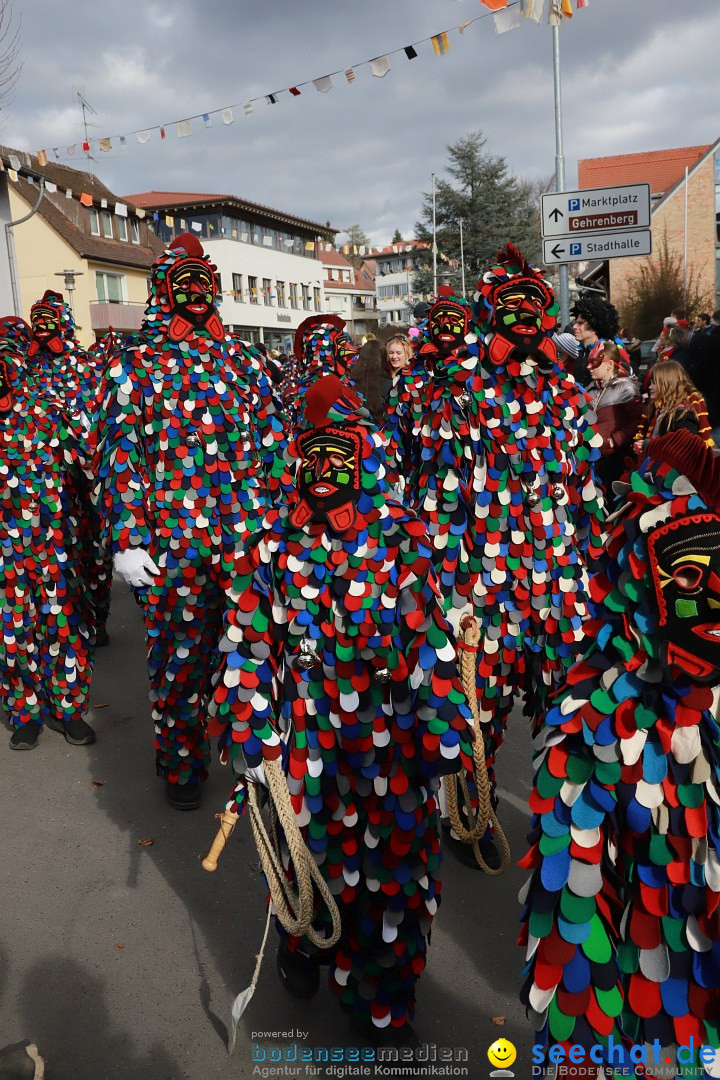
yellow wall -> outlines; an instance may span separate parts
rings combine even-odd
[[[29,321],[31,305],[49,288],[60,292],[68,299],[63,278],[54,274],[67,268],[82,272],[82,276],[76,277],[73,300],[78,340],[86,348],[96,340],[91,325],[89,303],[97,301],[95,269],[125,274],[128,302],[144,303],[147,298],[147,278],[150,272],[112,264],[89,262],[79,256],[71,245],[56,233],[39,213],[13,229],[22,317]],[[23,217],[31,207],[16,193],[11,182],[9,188],[12,220]]]

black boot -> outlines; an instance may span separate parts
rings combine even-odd
[[[95,643],[96,647],[104,647],[109,645],[110,641],[105,624],[97,626],[95,630]]]
[[[184,784],[172,783],[166,779],[166,791],[168,802],[174,809],[181,810],[193,810],[198,808],[201,803],[201,787],[199,781],[191,782]]]
[[[450,834],[446,834],[445,841],[459,861],[469,868],[482,871],[482,868],[476,860],[471,844],[463,842]],[[492,834],[486,833],[478,843],[481,854],[489,870],[499,869],[501,863],[501,856],[495,844]]]
[[[16,727],[9,741],[10,748],[17,750],[30,750],[36,747],[42,729],[42,725],[34,721],[29,721]]]
[[[52,718],[48,718],[47,722],[47,726],[53,730],[62,734],[69,744],[79,746],[93,744],[96,740],[96,735],[93,729],[82,719],[78,718],[66,721],[62,721]]]
[[[297,949],[292,953],[285,943],[281,942],[278,947],[276,958],[276,966],[278,974],[285,989],[288,993],[297,998],[306,999],[312,998],[317,993],[320,983],[320,973],[317,961]]]
[[[43,1080],[45,1075],[44,1068],[44,1062],[35,1045],[26,1041],[9,1045],[0,1049],[0,1080]]]

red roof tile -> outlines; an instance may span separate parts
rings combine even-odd
[[[685,147],[598,158],[583,159],[578,162],[578,185],[580,189],[646,182],[650,183],[652,196],[661,196],[683,178],[686,166],[692,168],[713,144]]]

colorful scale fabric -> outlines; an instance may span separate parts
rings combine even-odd
[[[243,808],[246,769],[282,756],[292,802],[305,839],[340,907],[344,933],[330,966],[330,985],[347,1011],[378,1026],[402,1026],[413,1013],[414,985],[423,969],[430,926],[438,904],[440,850],[435,792],[441,775],[472,768],[470,714],[458,677],[455,654],[432,579],[431,552],[424,525],[410,512],[385,497],[381,439],[365,435],[358,527],[338,534],[323,520],[299,530],[289,523],[290,506],[272,511],[236,564],[222,649],[223,660],[212,706],[214,727],[223,729],[221,751],[241,777],[228,808]],[[318,662],[306,670],[297,663],[300,653],[310,647]]]
[[[446,611],[471,607],[482,625],[483,645],[478,664],[479,705],[486,728],[486,751],[489,767],[493,763],[515,692],[523,691],[528,712],[537,718],[546,694],[578,654],[587,607],[587,558],[598,553],[601,540],[602,498],[594,482],[592,462],[600,455],[585,396],[555,361],[514,353],[504,366],[489,362],[482,343],[469,336],[468,347],[444,357],[426,356],[430,345],[421,347],[426,372],[417,367],[398,392],[400,418],[391,431],[400,448],[397,459],[409,482],[405,497],[427,523],[434,550],[434,563]]]
[[[145,614],[158,769],[174,783],[206,777],[208,747],[204,729],[204,703],[219,637],[224,597],[235,555],[260,522],[272,499],[282,496],[284,432],[273,410],[271,390],[255,354],[224,333],[219,340],[202,330],[191,331],[179,342],[169,337],[170,305],[164,278],[180,254],[168,250],[156,261],[144,327],[109,362],[99,419],[100,441],[97,454],[98,498],[112,552],[138,546],[146,548],[163,572],[155,586],[137,593]]]
[[[343,379],[347,377],[349,366],[356,351],[347,333],[334,323],[326,323],[319,317],[306,333],[300,335],[302,345],[291,359],[286,376],[280,387],[280,393],[284,406],[288,432],[295,432],[302,426],[304,401],[308,388],[323,375],[334,374]]]
[[[718,692],[661,667],[646,539],[639,525],[641,515],[651,513],[659,520],[707,509],[689,481],[668,466],[646,461],[631,479],[627,508],[615,523],[592,584],[591,620],[586,627],[587,653],[567,673],[546,714],[537,742],[537,768],[530,805],[533,812],[530,850],[521,864],[534,872],[522,895],[527,964],[523,998],[543,1039],[564,1044],[637,1043],[658,1041],[674,1065],[676,1045],[695,1045],[693,1076],[720,1076],[720,1060],[706,1072],[696,1056],[701,1045],[720,1047],[720,729],[716,721]],[[682,1068],[672,1076],[691,1075]]]
[[[84,428],[78,420],[70,417],[63,403],[42,382],[29,377],[24,365],[30,340],[29,329],[3,319],[0,353],[8,364],[11,388],[9,408],[0,413],[0,598],[2,625],[0,672],[4,707],[12,725],[81,719],[85,711],[92,670],[92,652],[84,585],[74,553],[78,543],[79,524],[66,490],[76,490],[78,474],[83,463]]]

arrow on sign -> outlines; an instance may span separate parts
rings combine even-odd
[[[556,208],[549,214],[549,217],[557,222],[560,218],[564,217],[563,212]]]
[[[565,248],[560,246],[559,244],[556,244],[552,250],[551,248],[551,253],[555,258],[559,258],[565,252]]]

